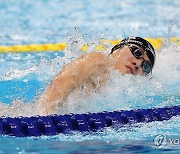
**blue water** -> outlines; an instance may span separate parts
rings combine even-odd
[[[135,1],[128,0],[124,1],[116,0],[112,2],[105,0],[85,0],[87,1],[79,0],[74,1],[70,0],[58,0],[54,1],[46,0],[31,1],[17,0],[0,1],[0,18],[1,20],[0,25],[1,29],[0,38],[0,44],[17,44],[55,42],[59,42],[66,41],[67,33],[73,33],[73,27],[79,27],[79,34],[89,34],[85,39],[90,40],[94,39],[96,40],[100,37],[104,37],[108,39],[115,39],[133,35],[138,35],[144,37],[168,37],[168,35],[176,37],[180,36],[179,21],[179,12],[180,4],[179,0],[133,0]],[[168,28],[172,28],[169,35]],[[102,32],[104,36],[100,36]]]
[[[102,0],[97,1],[93,0],[89,1],[77,0],[78,1],[62,0],[51,1],[49,0],[28,1],[20,0],[0,1],[0,45],[26,44],[33,43],[48,43],[67,42],[68,48],[65,53],[61,51],[57,52],[35,53],[0,54],[0,103],[0,116],[29,116],[34,115],[33,110],[36,106],[35,104],[36,100],[53,78],[65,64],[72,60],[82,53],[79,49],[83,42],[90,41],[96,44],[102,39],[117,39],[132,35],[136,35],[144,37],[162,37],[167,38],[180,36],[180,4],[179,0],[145,0],[128,0],[124,1],[116,0],[112,1]],[[164,42],[162,51],[157,54],[157,61],[153,73],[153,77],[151,80],[141,77],[134,77],[130,75],[122,76],[117,72],[113,72],[112,77],[113,80],[99,93],[93,95],[85,100],[81,100],[76,97],[76,93],[72,93],[65,107],[59,113],[77,113],[107,111],[111,111],[121,109],[130,109],[160,107],[176,105],[180,105],[180,71],[179,54],[180,48],[175,44],[171,44]],[[51,137],[29,138],[17,138],[5,136],[0,137],[0,153],[103,153],[161,153],[165,152],[170,153],[179,153],[180,145],[168,145],[162,149],[158,149],[154,146],[153,141],[154,137],[159,134],[165,134],[169,138],[179,138],[180,118],[174,117],[168,121],[162,122],[157,122],[120,129],[119,130],[107,129],[102,132],[94,134],[83,134],[75,132],[70,135],[60,135]],[[13,101],[17,98],[25,103],[20,103]],[[78,40],[76,47],[71,43]],[[89,52],[94,51],[93,47]],[[78,27],[75,31],[73,27]]]

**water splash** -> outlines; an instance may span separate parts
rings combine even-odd
[[[94,112],[98,112],[106,110],[111,111],[121,109],[130,109],[145,108],[160,107],[176,105],[180,105],[180,80],[179,82],[180,76],[180,62],[178,59],[180,52],[180,48],[177,44],[173,43],[169,47],[163,48],[161,52],[157,52],[157,60],[153,71],[153,75],[151,79],[140,76],[126,75],[122,75],[117,71],[111,72],[111,77],[107,85],[103,87],[100,93],[92,93],[91,97],[86,97],[86,95],[82,93],[80,94],[76,91],[70,94],[68,101],[66,102],[64,106],[60,111],[60,113],[77,113]]]
[[[78,113],[106,111],[111,111],[124,109],[125,110],[141,108],[163,107],[165,106],[180,105],[180,80],[179,82],[180,74],[180,63],[178,58],[180,53],[180,48],[177,44],[177,42],[163,48],[161,52],[157,52],[157,60],[153,71],[153,75],[151,79],[140,76],[126,75],[122,75],[117,71],[111,71],[111,77],[107,85],[101,89],[100,93],[94,93],[89,97],[83,94],[79,97],[76,90],[70,94],[68,100],[63,107],[59,111],[60,114],[71,113]],[[130,128],[128,127],[117,130],[109,129],[109,128],[102,132],[97,134],[83,134],[75,132],[74,134],[66,135],[61,134],[51,138],[63,141],[69,141],[100,140],[110,141],[115,140],[134,140],[149,139],[159,133],[163,133],[171,135],[177,135],[177,128],[179,121],[179,117],[177,117],[165,122],[155,122],[144,125],[138,125]],[[80,43],[76,42],[76,46],[72,47],[71,50],[67,51],[63,57],[56,55],[52,58],[47,59],[41,57],[40,62],[26,69],[13,69],[7,72],[4,80],[25,79],[26,77],[31,78],[35,78],[34,76],[36,73],[36,80],[47,81],[49,82],[59,71],[63,66],[77,57],[81,53],[80,48],[82,40]],[[12,117],[21,116],[30,116],[38,114],[35,110],[37,106],[36,102],[24,103],[21,101],[14,101],[9,105],[0,102],[0,107],[2,110],[0,116],[8,116]],[[76,40],[78,40],[78,34],[75,34]],[[72,42],[74,36],[72,34]],[[49,137],[45,137],[45,139],[49,139]],[[100,42],[96,42],[97,45]]]
[[[174,19],[171,21],[170,22],[168,29],[168,45],[170,42],[170,38],[173,36],[171,36],[173,32],[173,29],[176,25],[177,27],[180,26],[180,13],[176,14],[178,15],[175,15]]]
[[[0,113],[0,117],[13,117],[22,116],[27,117],[34,116],[38,114],[36,111],[36,107],[37,105],[33,102],[26,104],[22,101],[18,100],[14,100],[12,103],[12,105],[9,105],[4,103],[0,103],[1,112]]]
[[[7,81],[7,80],[11,80],[24,77],[25,76],[30,73],[34,73],[32,72],[37,73],[37,67],[32,67],[24,70],[20,70],[15,68],[12,69],[8,72],[7,72],[5,76],[2,80]]]

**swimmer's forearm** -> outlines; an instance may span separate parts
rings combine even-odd
[[[75,82],[73,82],[73,76],[61,76],[56,78],[55,78],[49,86],[46,91],[41,98],[39,102],[39,107],[41,111],[41,113],[47,115],[47,114],[51,114],[56,113],[57,109],[63,105],[63,102],[65,102],[69,94],[72,90],[76,88]]]

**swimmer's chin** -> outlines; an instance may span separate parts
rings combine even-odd
[[[135,74],[134,74],[132,69],[131,69],[125,65],[125,67],[120,69],[121,68],[116,68],[114,69],[118,71],[123,75],[134,75],[135,77]]]
[[[118,70],[123,76],[126,75],[130,75],[137,76],[135,75],[130,71],[128,70],[126,71],[122,71]]]
[[[121,75],[126,76],[126,75],[130,75],[136,77],[136,76],[140,76],[147,77],[143,74],[134,74],[130,72],[126,71],[128,72],[121,72],[120,70]]]

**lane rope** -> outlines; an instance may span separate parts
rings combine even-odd
[[[146,109],[128,110],[130,111],[124,110],[109,112],[90,113],[82,114],[78,114],[56,115],[43,116],[21,117],[17,117],[13,118],[9,117],[0,117],[0,135],[6,135],[10,136],[23,137],[40,136],[44,135],[48,136],[55,135],[62,133],[66,134],[72,131],[87,132],[95,132],[103,130],[105,128],[109,127],[118,129],[124,127],[128,126],[132,126],[137,123],[147,123],[155,121],[161,121],[168,120],[173,117],[180,115],[180,106],[174,106],[170,107]]]
[[[7,53],[14,52],[12,53],[27,52],[37,52],[54,51],[63,51],[67,48],[67,44],[65,43],[56,43],[54,44],[49,43],[45,44],[32,44],[22,45],[4,46],[0,46],[0,53]],[[163,44],[166,44],[170,42],[177,42],[177,43],[180,47],[180,39],[178,38],[170,38],[170,40],[168,41],[164,38],[144,38],[147,39],[153,45],[156,50],[161,50],[163,46]],[[99,45],[97,45],[96,50],[107,50],[107,49],[109,45],[113,46],[120,42],[122,40],[101,40],[99,43]],[[85,51],[89,49],[90,43],[85,43],[81,48],[82,51]]]

